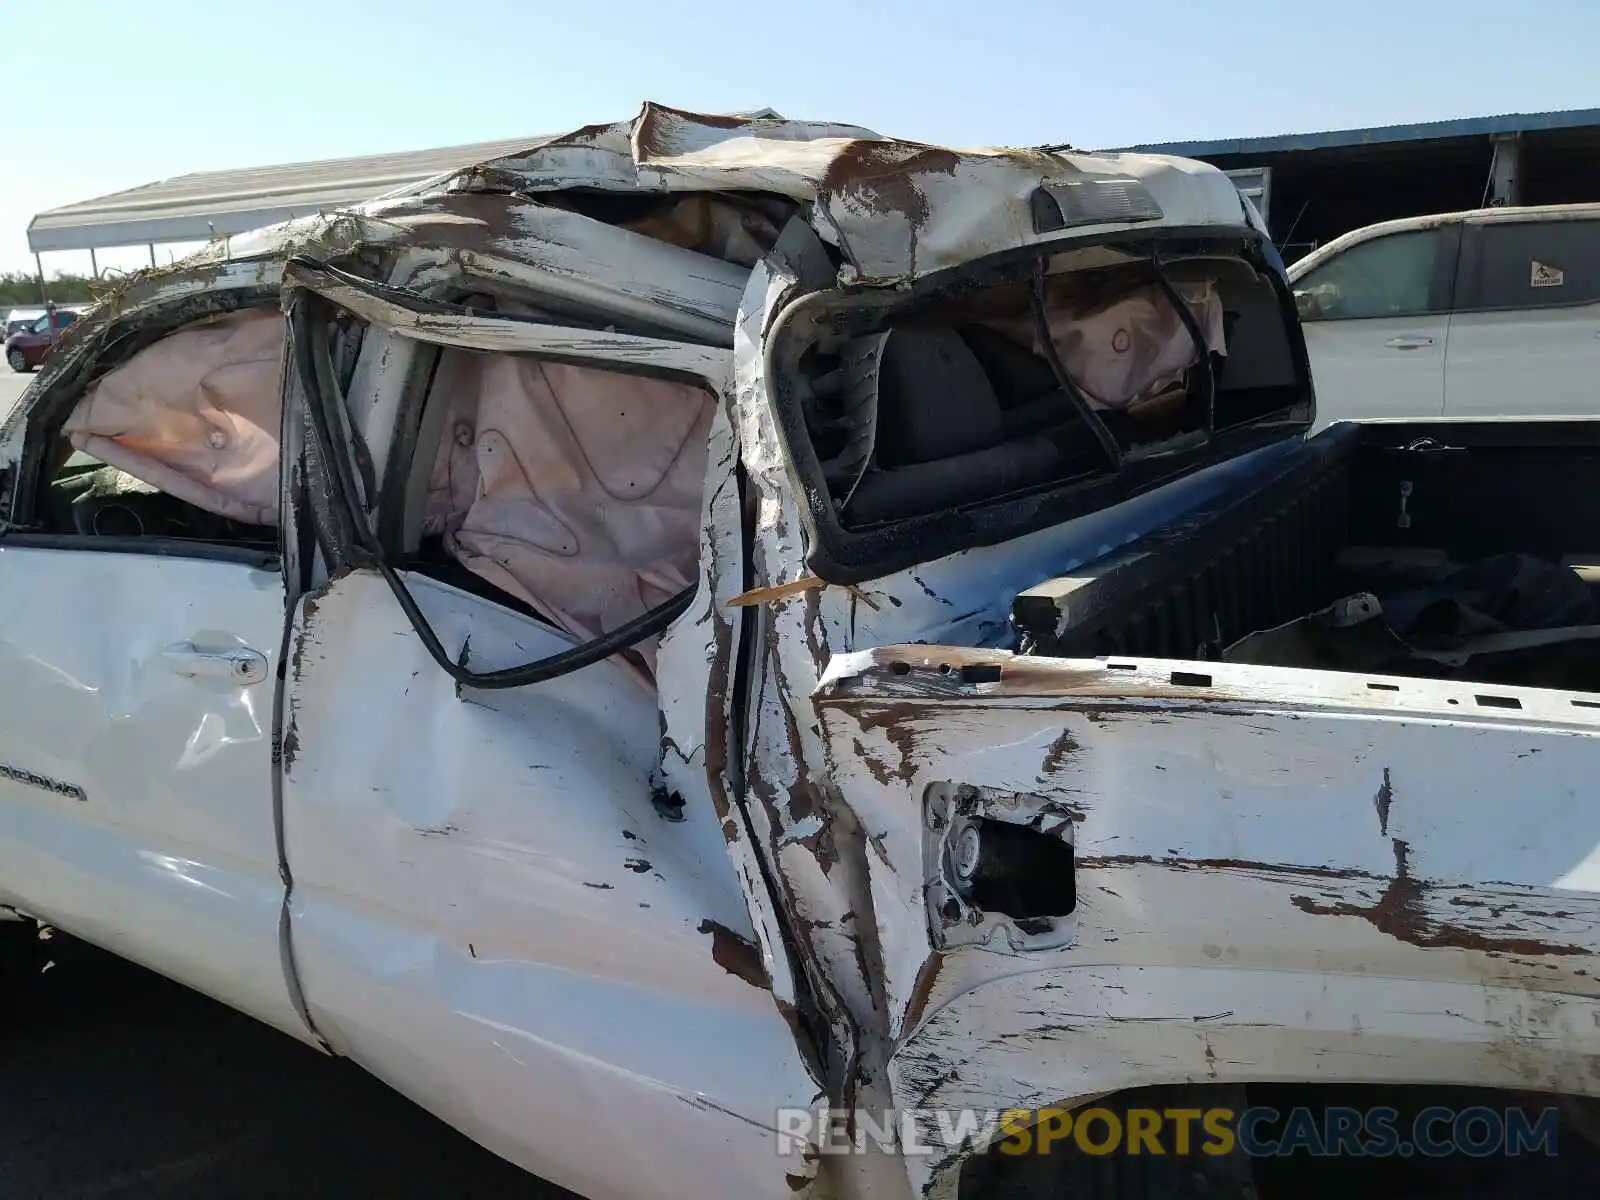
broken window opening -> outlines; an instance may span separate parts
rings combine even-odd
[[[680,248],[692,250],[737,266],[754,267],[772,248],[789,220],[800,209],[798,204],[784,196],[753,193],[693,193],[662,196],[636,193],[572,192],[539,196],[539,203],[559,207]]]
[[[541,611],[551,622],[586,640],[570,651],[516,667],[484,672],[466,670],[447,653],[360,510],[353,465],[334,431],[343,398],[333,376],[327,345],[317,335],[317,315],[328,303],[301,289],[290,303],[291,346],[318,451],[330,469],[335,502],[349,515],[360,563],[380,572],[433,659],[459,685],[488,689],[522,687],[573,671],[651,642],[690,606],[698,585],[698,522],[706,440],[689,429],[678,450],[698,446],[699,470],[691,454],[686,470],[695,476],[690,502],[676,505],[688,515],[687,551],[693,562],[678,573],[688,581],[673,590],[674,574],[652,562],[642,570],[619,561],[610,581],[589,573],[592,562],[562,562],[580,558],[574,508],[564,514],[543,504],[527,472],[528,453],[556,450],[561,402],[551,373],[590,384],[600,377],[645,382],[645,378],[510,355],[464,356],[474,362],[482,387],[459,390],[476,422],[470,428],[451,421],[449,438],[440,444],[431,483],[443,472],[443,489],[435,493],[426,524],[445,537],[446,548],[471,571]],[[603,493],[614,496],[621,479],[605,480],[577,445],[578,454],[558,460],[545,458],[546,480],[556,485],[579,477],[586,466]],[[527,396],[516,385],[530,374],[543,385],[539,403],[518,409]],[[602,427],[626,424],[627,413],[596,410],[586,418]],[[636,581],[632,616],[624,594],[617,580],[631,570]],[[602,537],[621,532],[601,520],[589,528]],[[626,537],[613,537],[611,549],[625,550]],[[652,533],[669,523],[657,512]],[[518,519],[543,528],[517,528]],[[569,419],[567,433],[578,440]]]
[[[782,428],[817,532],[808,565],[825,580],[853,582],[1077,515],[1070,496],[1088,486],[1133,494],[1195,464],[1184,460],[1238,452],[1238,443],[1310,413],[1287,287],[1254,249],[1238,240],[1145,240],[979,265],[903,298],[846,289],[814,292],[791,303],[773,324],[767,366]],[[871,561],[870,545],[894,549]],[[1113,501],[1084,495],[1090,507]]]
[[[241,547],[268,553],[277,551],[282,318],[270,308],[246,308],[184,325],[94,379],[66,415],[46,456],[43,487],[35,500],[35,533],[99,539],[97,544],[133,547],[148,542]]]

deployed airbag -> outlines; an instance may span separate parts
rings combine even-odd
[[[713,402],[701,387],[607,370],[502,356],[447,351],[449,415],[434,463],[424,531],[443,535],[446,551],[466,568],[585,642],[609,632],[676,596],[697,579],[699,520]],[[285,324],[279,312],[267,310],[185,328],[146,348],[94,384],[63,427],[74,448],[201,510],[254,525],[278,523],[280,380]],[[647,670],[653,667],[654,641],[635,648]]]
[[[1149,283],[1105,297],[1083,298],[1049,304],[1048,325],[1052,342],[1071,378],[1095,410],[1126,411],[1179,385],[1186,371],[1199,361],[1194,340],[1178,312],[1158,283]],[[1222,303],[1213,282],[1175,282],[1174,288],[1190,309],[1209,353],[1226,354]],[[1016,320],[997,327],[1018,342],[1042,353],[1029,320]]]
[[[526,603],[581,640],[590,640],[641,616],[691,585],[698,576],[698,532],[713,403],[703,388],[683,383],[532,359],[462,354],[458,360],[449,421],[433,474],[430,526],[442,529],[448,551],[474,574]],[[653,666],[654,639],[635,648],[647,666]]]
[[[251,525],[276,525],[278,514],[282,358],[285,324],[277,310],[258,310],[181,330],[142,350],[90,387],[62,428],[74,448],[201,509]]]

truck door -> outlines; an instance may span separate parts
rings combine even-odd
[[[659,778],[663,703],[641,650],[661,633],[511,688],[464,679],[572,654],[594,644],[551,615],[547,593],[518,598],[517,561],[554,547],[574,601],[606,591],[637,539],[664,527],[686,534],[690,575],[638,580],[644,606],[677,618],[697,575],[706,422],[657,422],[652,413],[704,394],[699,386],[665,381],[595,372],[583,375],[608,402],[583,409],[515,389],[544,379],[538,360],[422,346],[372,324],[363,334],[361,360],[385,363],[378,386],[417,388],[412,457],[378,488],[384,568],[337,569],[303,599],[293,619],[286,682],[282,788],[295,963],[314,1026],[331,1046],[474,1139],[539,1175],[585,1195],[639,1195],[669,1152],[683,1193],[785,1198],[805,1166],[779,1155],[772,1126],[776,1107],[809,1104],[816,1087],[773,995],[716,812],[672,792]],[[477,553],[466,570],[421,521],[430,479],[464,499]],[[594,444],[643,422],[651,453],[616,471]],[[724,363],[726,353],[638,338],[623,348],[656,359]],[[311,365],[297,401],[315,431],[316,405],[332,415],[340,401]],[[589,514],[639,503],[638,519],[607,542]],[[348,497],[334,467],[308,487],[331,497]],[[500,338],[536,336],[540,327],[486,320]],[[349,396],[348,411],[394,411],[365,392]],[[323,327],[296,308],[296,338],[309,343]],[[569,364],[587,333],[555,328]],[[487,417],[479,406],[495,387],[514,400]],[[482,493],[496,516],[476,523],[472,503]],[[336,518],[318,540],[340,556]],[[349,447],[332,439],[316,458],[328,463]],[[562,506],[551,498],[564,490],[587,498]],[[369,445],[390,436],[369,428]]]
[[[201,516],[183,502],[100,465],[94,456],[78,453],[12,510],[16,524],[40,531],[0,535],[0,879],[0,889],[22,909],[301,1038],[310,1037],[291,998],[280,951],[284,896],[274,818],[273,751],[275,687],[285,620],[285,592],[275,535],[270,528],[190,528]],[[56,444],[62,435],[52,430],[37,436]],[[121,415],[138,426],[137,407]],[[262,372],[276,374],[276,354]]]

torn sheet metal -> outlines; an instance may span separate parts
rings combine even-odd
[[[301,261],[290,261],[284,271],[285,282],[315,292],[374,325],[429,344],[488,353],[541,355],[552,359],[644,368],[716,378],[725,372],[731,360],[728,350],[662,339],[495,316],[442,311],[432,307],[414,306],[381,296]]]
[[[1131,220],[1154,227],[1247,225],[1238,191],[1226,176],[1202,164],[1160,156],[1011,149],[958,150],[887,138],[856,126],[786,120],[769,116],[729,117],[695,114],[647,103],[632,123],[590,127],[462,172],[453,186],[479,186],[491,180],[514,181],[519,190],[532,193],[572,187],[579,169],[591,171],[591,185],[617,190],[768,192],[815,205],[811,221],[821,237],[842,249],[849,260],[840,281],[885,284],[908,280],[1004,250],[1124,226]],[[1042,187],[1076,216],[1053,229],[1036,230],[1034,196]],[[1149,197],[1144,208],[1129,203],[1133,193]]]
[[[1064,1104],[1173,1077],[1198,1082],[1273,1079],[1376,1083],[1425,1079],[1594,1093],[1592,1012],[1600,998],[1593,962],[1600,946],[1600,829],[1590,834],[1580,785],[1600,734],[1593,712],[1540,689],[1495,689],[1489,705],[1460,685],[1205,663],[1020,659],[1006,654],[916,644],[836,657],[816,692],[835,785],[882,852],[873,862],[877,922],[900,927],[904,950],[885,957],[883,987],[896,1024],[891,1086],[900,1105]],[[939,868],[927,853],[933,798],[960,784],[1027,822],[1069,820],[1074,837],[1076,896],[1062,923],[981,920],[950,939],[924,897]],[[961,1155],[907,1161],[920,1195],[950,1196]],[[1579,1040],[1556,1045],[1533,1031],[1547,1020]],[[1508,821],[1464,817],[1505,811]]]

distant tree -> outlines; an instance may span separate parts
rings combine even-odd
[[[92,301],[114,284],[115,279],[97,280],[91,276],[63,273],[45,280],[49,299],[58,303],[86,303]],[[41,302],[39,283],[35,275],[24,272],[2,272],[0,276],[0,308],[38,306]]]

